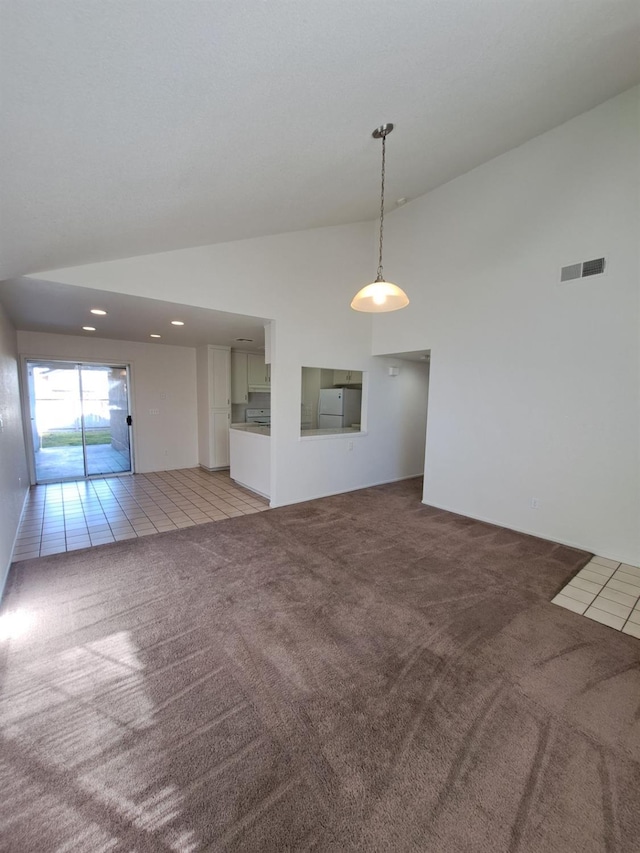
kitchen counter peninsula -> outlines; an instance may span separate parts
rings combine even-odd
[[[266,498],[270,498],[271,443],[270,438],[270,427],[247,423],[232,424],[229,433],[230,455],[230,476],[239,485],[257,493]]]

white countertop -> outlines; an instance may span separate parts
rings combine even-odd
[[[323,436],[328,435],[338,435],[359,433],[361,432],[361,428],[327,428],[323,429],[302,429],[300,433],[302,437]]]
[[[231,429],[266,437],[270,437],[270,427],[256,424],[242,422],[242,423],[231,424]]]
[[[314,429],[302,429],[300,432],[301,437],[312,437],[351,434],[356,434],[361,432],[361,428],[336,428]],[[239,423],[231,424],[231,429],[266,437],[270,437],[270,426],[265,426],[249,423]]]

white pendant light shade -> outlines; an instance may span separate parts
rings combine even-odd
[[[358,311],[372,313],[390,312],[404,308],[409,304],[409,300],[405,292],[398,286],[385,280],[383,276],[382,254],[383,247],[384,203],[386,136],[393,130],[394,124],[388,123],[377,128],[372,134],[373,138],[382,140],[381,200],[380,209],[379,252],[377,276],[374,282],[362,288],[351,301],[351,308]]]
[[[374,313],[390,312],[406,307],[409,303],[409,299],[403,290],[395,284],[381,280],[363,287],[356,295],[351,303],[351,308],[358,311]]]

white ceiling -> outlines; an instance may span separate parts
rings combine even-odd
[[[370,138],[372,129],[385,121],[397,124],[388,144],[387,198],[415,197],[626,89],[640,80],[640,5],[637,0],[259,0],[117,0],[87,3],[79,0],[3,0],[0,5],[2,105],[0,278],[91,262],[279,232],[375,218],[378,208],[380,143]]]
[[[244,351],[264,350],[264,325],[268,320],[110,292],[25,278],[0,282],[0,299],[15,327],[21,330],[193,347],[205,344],[225,345]],[[107,310],[107,316],[95,316],[90,313],[91,307]],[[81,330],[84,325],[95,326],[95,333]],[[171,320],[182,320],[185,326],[177,327],[172,325]],[[161,339],[150,339],[151,333],[161,334]],[[237,338],[249,338],[251,341],[238,341]]]

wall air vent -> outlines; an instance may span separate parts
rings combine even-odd
[[[582,267],[582,263],[566,266],[561,269],[561,282],[567,281],[579,278],[581,277]]]
[[[563,282],[594,275],[603,274],[605,267],[605,257],[566,266],[561,268],[561,282]]]
[[[583,262],[582,267],[582,277],[600,274],[604,273],[605,263],[604,257],[592,260]]]

